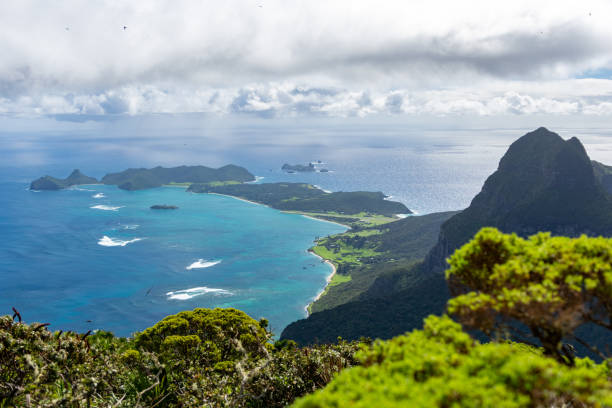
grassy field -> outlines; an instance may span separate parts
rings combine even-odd
[[[349,214],[334,212],[315,212],[293,211],[285,211],[283,212],[300,214],[312,217],[335,222],[349,226],[353,228],[358,227],[372,227],[399,220],[399,217],[391,217],[367,213]]]
[[[336,241],[336,243],[328,244],[328,238],[324,238],[319,240],[316,246],[312,249],[314,253],[325,259],[329,260],[335,264],[349,263],[356,265],[362,265],[366,259],[385,254],[369,248],[356,248],[348,245],[341,241]],[[325,245],[330,245],[329,247]]]

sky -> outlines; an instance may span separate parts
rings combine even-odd
[[[380,115],[450,115],[563,114],[612,115],[612,2],[608,1],[410,1],[284,1],[264,0],[218,1],[186,0],[133,2],[113,0],[39,2],[32,0],[7,0],[0,3],[0,50],[0,114],[9,116],[62,115],[134,115],[156,113],[176,113],[253,114],[268,118],[310,116],[342,117]]]
[[[159,148],[159,138],[180,139],[180,146],[190,146],[186,139],[197,138],[218,149],[232,148],[254,140],[255,145],[305,145],[352,141],[331,130],[344,127],[343,133],[361,127],[370,131],[355,138],[367,144],[381,138],[387,143],[384,128],[389,126],[394,134],[416,129],[516,129],[516,138],[527,130],[544,125],[552,129],[609,129],[612,115],[612,2],[608,0],[556,1],[500,1],[450,0],[406,1],[339,0],[335,1],[232,0],[220,1],[186,0],[121,1],[117,0],[65,0],[46,2],[31,0],[5,0],[0,3],[0,152],[1,166],[29,165],[42,167],[55,163],[48,152],[79,140],[82,154],[125,154],[127,163],[142,154],[133,143],[147,144],[147,163],[173,164],[194,151]],[[201,160],[221,161],[210,153]]]

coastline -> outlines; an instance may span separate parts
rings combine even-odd
[[[307,250],[307,251],[332,267],[332,272],[327,276],[325,285],[312,300],[304,308],[304,309],[308,317],[310,314],[309,309],[312,304],[321,298],[326,291],[337,271],[337,268],[335,264],[329,260],[323,258],[310,249]],[[289,214],[298,214],[302,216],[313,220],[335,224],[343,227],[349,230],[353,227],[336,222],[320,218],[318,218],[299,212],[284,211],[276,209],[278,211]],[[214,195],[228,197],[255,205],[259,205],[274,209],[274,207],[271,207],[265,204],[230,195],[209,192],[208,194],[212,194]]]
[[[273,208],[265,204],[252,201],[242,198],[235,196],[224,194],[215,193],[211,192],[207,192],[209,193],[204,193],[207,194],[215,195],[219,196],[228,197],[238,200],[256,205],[259,205],[270,208]]]
[[[313,216],[302,213],[296,211],[296,212],[283,211],[281,212],[288,213],[299,214],[304,217],[318,221],[330,223],[338,225],[347,228],[349,231],[352,227],[349,226],[338,222],[332,221],[326,219],[313,217]]]
[[[350,230],[352,227],[348,225],[333,221],[308,215],[299,211],[286,211],[280,210],[265,204],[249,200],[239,197],[231,195],[209,192],[204,194],[210,194],[219,196],[228,197],[245,202],[256,205],[260,205],[266,207],[274,209],[283,213],[290,214],[297,214],[302,216],[313,220],[335,224],[341,226]]]
[[[315,256],[331,266],[333,271],[326,277],[326,284],[322,290],[314,297],[312,301],[305,306],[304,309],[308,317],[310,313],[309,309],[312,304],[321,298],[326,291],[337,271],[337,266],[329,260],[323,258],[310,249],[306,251]]]

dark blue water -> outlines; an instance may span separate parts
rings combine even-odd
[[[256,318],[267,317],[277,335],[289,323],[306,315],[304,308],[323,287],[331,268],[306,251],[315,237],[345,231],[341,226],[281,212],[228,197],[186,193],[180,188],[162,188],[128,193],[111,186],[82,186],[77,189],[53,192],[30,192],[22,183],[1,183],[0,192],[0,312],[5,315],[15,305],[26,320],[51,322],[54,329],[84,330],[102,328],[124,335],[143,329],[169,314],[197,307],[236,307]],[[150,210],[152,204],[171,204],[179,206],[179,210]]]

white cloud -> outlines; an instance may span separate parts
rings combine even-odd
[[[309,114],[337,116],[363,116],[379,114],[489,115],[498,114],[608,114],[612,93],[612,80],[575,80],[582,73],[612,68],[612,26],[609,22],[612,4],[607,0],[514,2],[431,0],[424,2],[378,2],[359,0],[329,2],[266,0],[253,1],[151,0],[145,2],[64,0],[50,3],[26,0],[0,2],[0,50],[0,113],[7,115],[65,114],[82,115],[202,112],[223,114],[242,113],[273,117]]]

